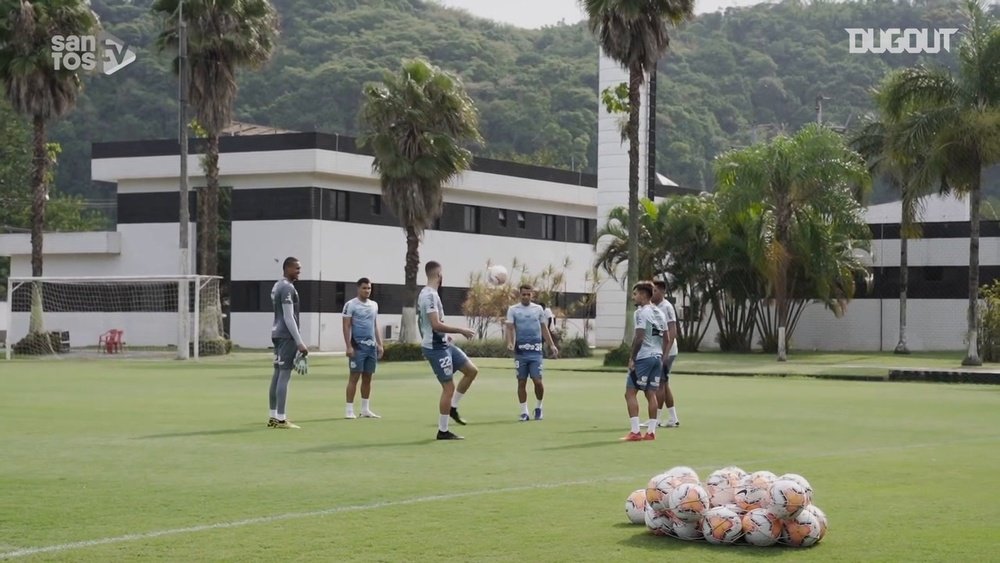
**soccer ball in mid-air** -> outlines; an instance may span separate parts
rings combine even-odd
[[[678,519],[689,522],[697,522],[709,508],[709,501],[708,494],[700,484],[682,483],[671,491],[668,498],[668,508]]]
[[[797,515],[808,503],[808,496],[806,490],[797,482],[790,479],[779,479],[773,483],[769,491],[770,501],[769,510],[780,518],[791,518]]]
[[[746,513],[742,519],[742,524],[745,540],[752,545],[764,547],[775,544],[778,540],[782,532],[782,521],[767,509],[759,508]]]
[[[625,510],[628,520],[633,524],[644,524],[645,520],[646,496],[646,489],[638,489],[630,494],[625,501]]]
[[[802,510],[794,517],[789,519],[783,520],[783,529],[780,538],[781,542],[794,547],[809,547],[817,543],[822,538],[822,528],[819,519],[812,511]]]
[[[508,278],[508,271],[503,265],[490,265],[487,270],[487,280],[493,285],[502,285],[506,283]]]
[[[742,519],[736,512],[724,507],[716,507],[710,509],[704,513],[701,529],[703,535],[708,542],[714,544],[730,544],[735,542],[742,534]]]

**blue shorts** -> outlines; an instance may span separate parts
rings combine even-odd
[[[634,368],[628,374],[626,385],[627,388],[636,389],[643,391],[649,391],[658,389],[662,374],[662,359],[658,356],[654,356],[635,361]]]
[[[467,364],[469,360],[463,351],[458,347],[453,344],[443,349],[434,349],[422,348],[423,355],[429,362],[435,375],[439,382],[443,383],[451,381],[456,370],[459,370]]]
[[[363,345],[358,345],[354,347],[354,358],[348,358],[349,369],[350,373],[365,373],[374,374],[376,370],[378,354],[377,348]]]
[[[672,369],[672,366],[678,355],[672,355],[667,357],[667,361],[663,367],[662,379],[663,383],[669,383],[669,376]]]
[[[514,361],[516,375],[518,380],[526,380],[529,376],[533,379],[542,379],[542,369],[543,355],[516,355]]]

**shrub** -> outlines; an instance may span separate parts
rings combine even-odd
[[[459,343],[459,347],[464,351],[467,356],[472,357],[504,358],[513,355],[507,350],[505,341],[498,339],[485,339],[481,340],[475,340]]]
[[[606,353],[603,364],[605,366],[626,367],[630,358],[631,350],[630,346],[623,342],[620,346]]]
[[[577,337],[563,341],[559,346],[561,358],[575,358],[592,357],[592,352],[586,339],[582,337]]]
[[[43,333],[30,333],[13,345],[13,352],[18,355],[45,355],[60,351],[61,343],[61,336],[59,332],[47,332]]]
[[[1000,362],[1000,280],[995,280],[990,284],[983,286],[980,293],[980,308],[978,338],[977,346],[982,360],[986,362]]]
[[[384,352],[383,357],[380,361],[386,362],[401,361],[416,361],[424,359],[420,344],[412,343],[390,343],[384,347]]]

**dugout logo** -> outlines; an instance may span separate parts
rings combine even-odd
[[[849,35],[849,52],[853,54],[870,53],[880,54],[884,53],[897,54],[904,53],[915,54],[919,53],[936,54],[942,51],[950,52],[951,46],[951,36],[958,32],[958,28],[927,29],[909,28],[902,29],[898,28],[880,29],[864,28],[844,28]]]
[[[64,36],[60,35],[52,36],[51,47],[54,69],[74,71],[80,70],[92,72],[97,70],[106,75],[112,75],[136,60],[135,51],[122,40],[107,32],[102,32],[97,35],[78,36],[74,35]]]

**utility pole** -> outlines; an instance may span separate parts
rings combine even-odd
[[[818,94],[815,99],[816,103],[815,107],[817,118],[817,123],[822,125],[823,121],[822,116],[822,102],[825,100],[830,100],[831,98]]]
[[[187,59],[187,28],[183,13],[184,0],[180,0],[178,6],[178,27],[179,125],[178,129],[180,150],[179,225],[179,244],[180,276],[187,276],[191,274],[189,235],[189,221],[188,138],[188,79],[189,65]],[[179,313],[178,326],[178,359],[187,359],[189,355],[190,332],[189,327],[189,281],[186,280],[178,284],[178,309]]]

